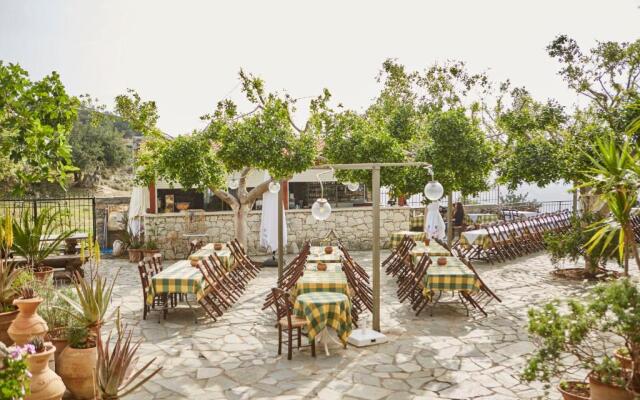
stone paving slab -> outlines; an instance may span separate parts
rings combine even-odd
[[[541,253],[499,265],[476,264],[483,279],[504,302],[492,302],[487,308],[488,318],[474,312],[468,318],[462,305],[442,305],[435,309],[433,318],[425,311],[417,318],[407,304],[400,304],[395,294],[395,282],[382,273],[382,331],[389,337],[389,343],[365,348],[349,347],[345,350],[331,343],[329,358],[320,350],[314,360],[309,350],[295,351],[291,361],[277,355],[277,335],[274,312],[261,310],[263,299],[276,280],[276,269],[264,269],[233,308],[216,322],[208,321],[201,310],[197,310],[199,324],[194,324],[192,312],[185,306],[170,311],[167,320],[159,320],[159,313],[151,312],[146,321],[142,320],[142,295],[136,266],[123,260],[104,260],[102,269],[112,276],[118,268],[122,268],[114,293],[113,306],[120,306],[123,318],[144,341],[139,351],[141,364],[156,357],[155,365],[163,365],[162,372],[128,398],[133,399],[246,399],[269,398],[296,399],[465,399],[560,398],[554,389],[545,395],[542,383],[520,383],[519,376],[527,353],[533,348],[526,334],[527,308],[555,297],[565,297],[584,292],[586,284],[559,280],[549,275],[552,268],[547,255]],[[370,268],[371,252],[354,252],[353,256],[366,268]],[[365,322],[372,319],[363,315]]]

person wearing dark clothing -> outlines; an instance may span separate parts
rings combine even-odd
[[[463,206],[461,202],[457,202],[454,207],[453,222],[455,227],[456,226],[463,226],[464,222],[464,217],[465,215]]]

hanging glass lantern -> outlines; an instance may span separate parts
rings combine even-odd
[[[239,179],[238,179],[234,177],[230,177],[227,182],[227,184],[228,188],[234,190],[238,188],[239,186]]]
[[[426,198],[432,201],[438,200],[442,197],[444,193],[444,189],[442,185],[437,181],[432,180],[425,185],[424,192]]]
[[[358,190],[360,185],[358,184],[360,183],[352,182],[345,182],[344,185],[347,186],[348,190],[354,192]]]
[[[312,214],[316,220],[322,221],[326,220],[330,217],[331,213],[331,207],[328,201],[323,198],[318,198],[312,206]]]
[[[276,181],[273,181],[269,183],[269,187],[268,188],[269,192],[274,193],[274,194],[279,192],[281,187],[280,183]]]

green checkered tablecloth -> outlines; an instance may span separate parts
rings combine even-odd
[[[343,264],[334,262],[332,263],[325,263],[327,267],[326,272],[341,272],[342,270],[342,265]],[[317,267],[318,263],[317,263],[311,262],[313,263],[306,263],[305,266],[305,271],[317,271]]]
[[[416,264],[418,260],[425,252],[431,256],[451,256],[451,253],[445,248],[436,242],[434,241],[430,241],[429,246],[424,246],[423,242],[418,242],[418,244],[412,249],[410,253],[412,257],[414,264]]]
[[[150,291],[147,298],[148,304],[152,304],[154,295],[174,293],[195,293],[199,299],[202,294],[205,284],[205,280],[200,270],[196,267],[192,267],[189,260],[181,260],[169,266],[162,271],[151,278]]]
[[[425,240],[426,236],[424,232],[400,231],[398,232],[392,232],[389,241],[389,248],[394,249],[398,246],[403,239],[405,235],[411,236],[416,242]]]
[[[462,247],[468,248],[472,246],[481,246],[484,248],[490,248],[492,245],[488,230],[486,229],[476,229],[478,230],[473,230],[462,232],[460,236],[459,243]]]
[[[444,266],[438,266],[434,258],[434,263],[428,268],[423,281],[424,288],[423,292],[425,296],[429,296],[431,291],[456,291],[460,290],[473,291],[478,290],[480,286],[480,282],[472,271],[461,261],[454,257],[447,257],[447,264]]]
[[[338,263],[341,261],[341,257],[342,253],[338,247],[332,246],[332,254],[326,254],[325,247],[317,246],[313,246],[310,248],[310,252],[307,258],[307,263],[315,263],[319,262],[332,263]]]
[[[411,216],[409,220],[410,230],[412,231],[423,232],[424,230],[424,214],[419,214],[421,215]]]
[[[228,270],[232,268],[234,261],[233,257],[229,249],[225,247],[222,249],[217,251],[213,249],[213,246],[209,247],[204,246],[197,251],[191,254],[188,258],[190,260],[197,260],[199,261],[215,253],[216,253],[222,262],[223,266]]]
[[[306,318],[308,322],[308,334],[309,340],[313,340],[324,328],[331,327],[335,329],[341,341],[345,344],[352,330],[351,307],[351,303],[349,298],[346,294],[331,292],[313,292],[300,295],[295,299],[294,312],[296,316]]]
[[[475,224],[479,224],[479,225],[491,223],[499,221],[499,217],[495,214],[485,213],[471,213],[469,214],[465,214],[464,217],[465,224],[470,225]]]
[[[343,272],[313,271],[305,271],[303,276],[297,281],[296,285],[292,290],[292,295],[295,297],[306,293],[321,292],[333,292],[346,294],[348,296],[350,295],[348,283],[346,276]]]

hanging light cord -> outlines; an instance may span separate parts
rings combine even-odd
[[[323,182],[320,178],[321,175],[330,173],[334,173],[335,171],[333,167],[330,167],[330,170],[324,171],[317,174],[317,178],[320,184],[321,188],[321,198],[324,198],[324,193]]]

